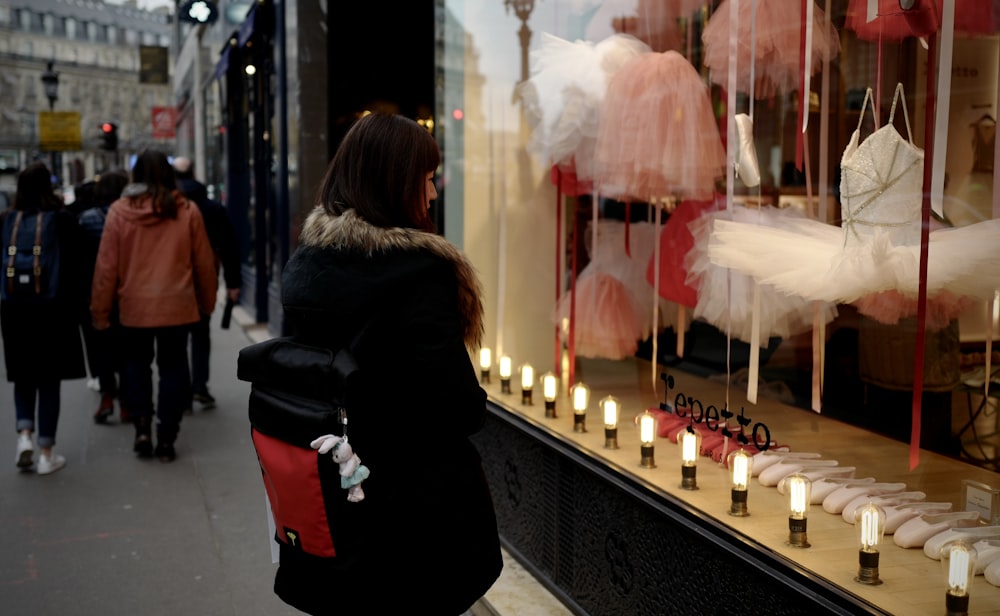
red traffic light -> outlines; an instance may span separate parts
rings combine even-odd
[[[102,123],[100,128],[103,133],[108,134],[114,132],[115,128],[114,124],[107,122]]]

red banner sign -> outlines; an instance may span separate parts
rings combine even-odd
[[[176,107],[152,107],[152,138],[158,138],[173,139],[176,135],[175,131],[176,121]]]

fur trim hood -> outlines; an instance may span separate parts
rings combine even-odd
[[[418,230],[397,227],[385,228],[374,226],[362,218],[351,208],[339,216],[332,216],[321,206],[316,206],[303,223],[300,240],[303,245],[321,248],[326,247],[369,255],[379,252],[400,251],[426,251],[443,259],[451,264],[457,278],[459,311],[463,319],[463,335],[466,346],[472,349],[479,348],[484,332],[484,312],[481,285],[475,268],[458,247],[439,235]]]

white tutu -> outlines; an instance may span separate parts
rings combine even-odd
[[[580,180],[592,179],[593,150],[596,142],[599,110],[606,91],[609,77],[623,65],[640,54],[651,51],[648,46],[634,37],[621,34],[613,35],[597,43],[579,40],[571,42],[543,31],[540,47],[530,52],[531,77],[519,86],[528,122],[532,129],[527,149],[539,154],[546,163],[559,164],[575,163],[575,171]]]
[[[694,246],[685,259],[689,284],[697,289],[698,302],[693,313],[694,318],[701,319],[738,339],[748,343],[752,341],[754,278],[735,269],[729,270],[712,263],[707,250],[715,221],[737,221],[749,227],[780,227],[788,220],[804,220],[804,216],[796,210],[766,207],[757,209],[736,206],[730,210],[709,211],[688,225],[695,240]],[[773,336],[784,338],[810,331],[814,324],[815,302],[780,290],[773,285],[761,283],[759,287],[759,343],[766,346],[769,338]],[[836,304],[829,302],[820,302],[818,307],[822,323],[830,323],[837,315]]]
[[[895,98],[888,122],[859,144],[860,121],[842,158],[842,186],[843,228],[808,219],[786,220],[778,228],[719,219],[715,219],[707,253],[712,263],[749,275],[761,283],[772,285],[779,291],[805,299],[841,303],[861,302],[859,307],[875,307],[871,317],[886,323],[914,315],[919,290],[920,228],[921,223],[923,151],[915,146],[910,135],[905,141],[892,125],[896,104]],[[936,308],[938,320],[958,317],[941,311],[960,311],[962,305],[953,296],[989,299],[1000,286],[1000,218],[958,228],[931,230],[929,236],[926,288],[928,297],[941,299]],[[874,302],[865,297],[892,291]],[[901,86],[897,86],[896,98],[902,95]],[[897,302],[894,310],[886,302]],[[863,109],[870,99],[870,88]]]

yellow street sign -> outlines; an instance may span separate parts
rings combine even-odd
[[[74,151],[82,149],[80,112],[63,112],[41,111],[39,115],[39,129],[40,141],[39,146],[42,151]]]

